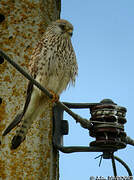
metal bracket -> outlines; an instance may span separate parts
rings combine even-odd
[[[110,109],[110,114],[112,115],[109,119],[110,121],[111,117],[112,117],[112,121],[114,120],[115,122],[115,127],[113,122],[112,127],[116,129],[119,133],[120,135],[120,128],[121,128],[121,132],[124,130],[123,123],[125,123],[125,115],[126,109],[122,107],[118,107],[117,105],[110,100],[104,100],[99,103],[85,103],[87,104],[81,103],[64,103],[67,107],[72,108],[86,108],[90,109],[91,113],[93,113],[93,115],[91,119],[93,123],[93,127],[91,131],[97,130],[94,136],[92,133],[92,137],[97,137],[96,141],[95,142],[97,143],[92,142],[89,146],[64,146],[63,143],[63,136],[68,134],[69,130],[68,120],[63,120],[64,108],[63,110],[61,106],[57,105],[56,104],[53,108],[53,144],[56,149],[59,150],[64,153],[84,152],[104,152],[101,156],[105,159],[110,159],[112,160],[113,172],[115,177],[117,176],[117,172],[116,167],[115,160],[122,164],[128,173],[129,176],[132,177],[132,173],[130,169],[126,163],[118,157],[114,156],[114,152],[118,150],[118,149],[125,148],[126,146],[125,142],[119,143],[120,141],[112,146],[111,142],[110,140],[110,145],[109,147],[109,142],[106,138],[106,143],[108,142],[108,147],[107,145],[103,146],[100,146],[100,140],[96,135],[97,132],[98,134],[98,123],[100,123],[98,120],[100,117],[101,114],[104,119],[108,119],[107,114],[109,110],[107,111],[107,107],[109,106],[109,101],[110,103],[112,102],[112,106],[110,106],[111,109],[111,107],[116,110],[114,111]],[[107,129],[107,124],[109,129],[109,124],[106,123],[105,129],[104,127],[102,128],[106,131]],[[119,124],[122,123],[121,127],[116,126],[118,125],[118,118],[120,122]],[[113,118],[113,112],[115,116],[115,120]],[[102,144],[105,142],[104,138]],[[120,109],[122,113],[120,115]],[[112,138],[112,142],[113,144],[113,140]],[[94,107],[96,106],[97,108]],[[124,132],[123,135],[124,137]],[[105,110],[106,107],[106,111]],[[105,115],[106,112],[106,116]],[[98,116],[99,113],[99,117]]]
[[[63,117],[64,111],[60,106],[56,105],[55,105],[53,109],[53,143],[56,148],[62,152],[66,153],[81,152],[108,152],[110,153],[115,151],[118,149],[112,148],[105,148],[89,146],[64,146],[63,143],[63,136],[68,134],[69,129],[68,122],[69,121],[63,120]],[[84,105],[84,103],[80,103],[78,106],[78,108],[82,108],[87,107],[85,108],[90,108],[90,107],[95,105],[95,103],[91,103],[87,104]],[[77,108],[76,104],[66,103],[65,104],[66,106],[70,108]]]

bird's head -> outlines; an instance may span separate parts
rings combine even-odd
[[[73,33],[73,25],[69,22],[66,20],[61,19],[57,20],[51,24],[55,25],[54,26],[54,30],[53,28],[54,32],[55,33],[60,34],[67,37],[71,37]]]

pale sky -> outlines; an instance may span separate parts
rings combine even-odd
[[[127,108],[127,122],[125,125],[125,130],[130,137],[134,138],[134,114],[133,116],[134,108],[134,85],[133,81],[134,73],[134,1],[132,0],[67,0],[62,1],[62,9],[61,18],[69,20],[74,26],[74,32],[72,41],[76,54],[79,67],[79,73],[75,87],[71,87],[64,92],[61,97],[61,101],[76,102],[99,102],[105,98],[109,98],[119,105]],[[105,176],[103,177],[113,176],[111,160],[103,160],[100,168],[99,165],[99,159],[95,160],[95,157],[102,153],[93,153],[78,153],[68,154],[60,153],[60,180],[89,180],[91,176]],[[64,138],[64,145],[81,145],[86,146],[95,139],[89,137],[88,131],[82,128],[69,116],[65,114],[65,119],[69,120],[69,135]],[[133,156],[134,152],[134,147],[128,145],[126,149],[120,150],[114,154],[126,162],[129,166],[132,172],[134,172],[134,160]],[[127,174],[126,170],[118,163],[116,163],[118,176],[126,176]],[[74,112],[79,113],[82,117],[86,117],[88,119],[90,115],[88,110],[78,110]]]

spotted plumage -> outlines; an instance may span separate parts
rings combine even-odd
[[[29,71],[33,78],[37,81],[49,91],[54,93],[59,96],[63,90],[65,90],[69,83],[75,85],[75,78],[77,74],[78,68],[75,53],[72,46],[71,39],[73,28],[72,24],[65,20],[58,20],[51,23],[47,28],[42,38],[36,46],[33,51],[29,65]],[[48,100],[44,94],[38,88],[34,86],[29,82],[27,93],[26,102],[24,106],[23,110],[8,127],[5,131],[3,135],[5,135],[17,124],[22,120],[22,125],[17,131],[15,136],[13,137],[12,142],[11,148],[14,149],[18,147],[25,138],[28,131],[32,123],[43,110],[45,109],[44,104],[45,100]]]

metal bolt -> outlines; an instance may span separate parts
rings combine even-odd
[[[101,104],[116,104],[110,99],[102,99],[104,100],[100,101]]]
[[[106,159],[110,159],[112,157],[112,153],[110,152],[103,152],[103,158]]]

